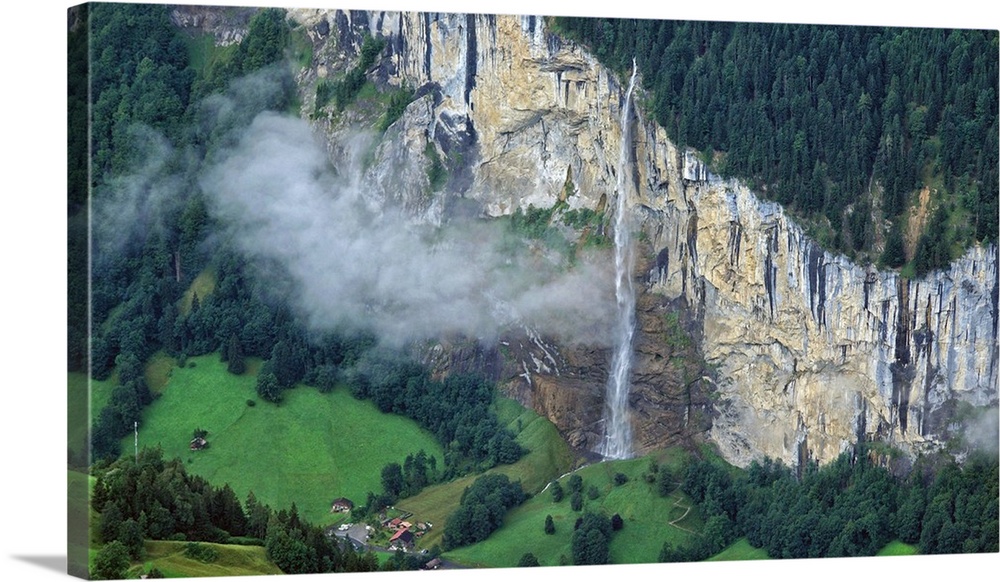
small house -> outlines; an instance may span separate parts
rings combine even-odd
[[[191,440],[190,445],[190,450],[194,451],[197,450],[201,450],[207,447],[208,443],[204,438],[199,436]]]
[[[353,502],[346,498],[339,498],[333,501],[330,512],[337,513],[344,513],[348,512],[352,510],[354,505]]]
[[[390,549],[395,548],[404,550],[411,549],[414,543],[415,538],[412,532],[407,529],[400,529],[390,538],[389,543]]]
[[[433,558],[432,560],[428,561],[424,567],[425,569],[430,570],[438,569],[442,565],[442,561],[438,558]]]

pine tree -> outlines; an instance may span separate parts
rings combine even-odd
[[[238,337],[235,333],[231,335],[226,347],[225,354],[228,365],[227,369],[231,374],[240,375],[246,371],[246,365],[245,356],[240,342]]]
[[[276,403],[280,402],[281,398],[281,389],[274,374],[269,372],[262,372],[258,377],[256,388],[259,396],[269,402]]]
[[[551,486],[552,492],[552,497],[554,502],[558,503],[563,499],[564,495],[564,491],[559,481],[553,481]]]

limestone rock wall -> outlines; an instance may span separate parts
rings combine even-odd
[[[820,249],[775,203],[763,202],[737,182],[717,180],[692,167],[681,174],[705,179],[683,181],[688,239],[681,247],[674,238],[662,237],[663,254],[683,265],[651,273],[652,288],[662,287],[667,294],[676,292],[678,277],[690,306],[702,313],[704,356],[719,365],[719,413],[711,434],[729,458],[741,465],[764,453],[794,464],[806,455],[827,462],[860,438],[887,441],[914,452],[951,437],[950,413],[957,400],[977,406],[997,405],[997,247],[973,248],[948,269],[914,281],[903,280],[896,274],[858,265]]]

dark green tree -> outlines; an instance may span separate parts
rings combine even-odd
[[[104,545],[96,554],[91,574],[94,579],[101,580],[116,580],[123,579],[130,564],[129,555],[128,550],[125,545],[117,541],[113,541]]]
[[[256,388],[258,395],[265,400],[274,403],[280,402],[282,398],[282,391],[274,374],[266,371],[260,374],[257,379]]]
[[[114,500],[109,502],[105,503],[104,509],[100,516],[99,524],[98,526],[101,540],[106,543],[113,541],[118,537],[120,528],[124,520],[123,513],[121,509],[121,501]]]
[[[562,487],[558,481],[553,481],[551,485],[551,492],[553,501],[557,503],[563,499],[564,495],[564,491]]]
[[[381,483],[384,492],[394,499],[398,499],[405,487],[405,482],[402,470],[398,463],[389,463],[381,470]]]
[[[228,364],[227,367],[228,372],[235,375],[242,375],[246,370],[246,359],[238,335],[234,333],[231,334],[225,350],[225,358]]]
[[[612,529],[609,520],[603,516],[595,513],[588,512],[583,515],[581,524],[574,532],[572,538],[572,555],[574,564],[582,565],[607,564],[609,559],[609,551]]]
[[[571,493],[579,492],[583,492],[583,480],[581,476],[577,474],[573,474],[575,475],[570,476],[568,482],[568,488]]]
[[[128,552],[129,556],[132,560],[138,560],[142,558],[144,550],[142,528],[136,520],[130,518],[123,521],[118,530],[118,535],[116,540],[121,542],[125,547]]]
[[[555,534],[555,528],[552,516],[550,515],[546,515],[544,526],[544,530],[546,534],[551,535]]]
[[[664,497],[670,494],[673,490],[675,486],[674,478],[666,467],[660,467],[658,472],[656,474],[656,489],[658,494]]]

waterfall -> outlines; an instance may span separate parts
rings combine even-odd
[[[632,346],[635,329],[635,295],[633,281],[634,258],[627,210],[628,158],[630,152],[631,138],[629,130],[629,116],[637,69],[633,58],[633,70],[621,113],[621,144],[619,164],[617,175],[617,200],[614,230],[616,283],[616,299],[618,316],[615,333],[615,347],[610,374],[606,390],[605,433],[600,452],[605,458],[622,459],[632,456],[632,437],[628,411],[628,398],[632,358]]]

